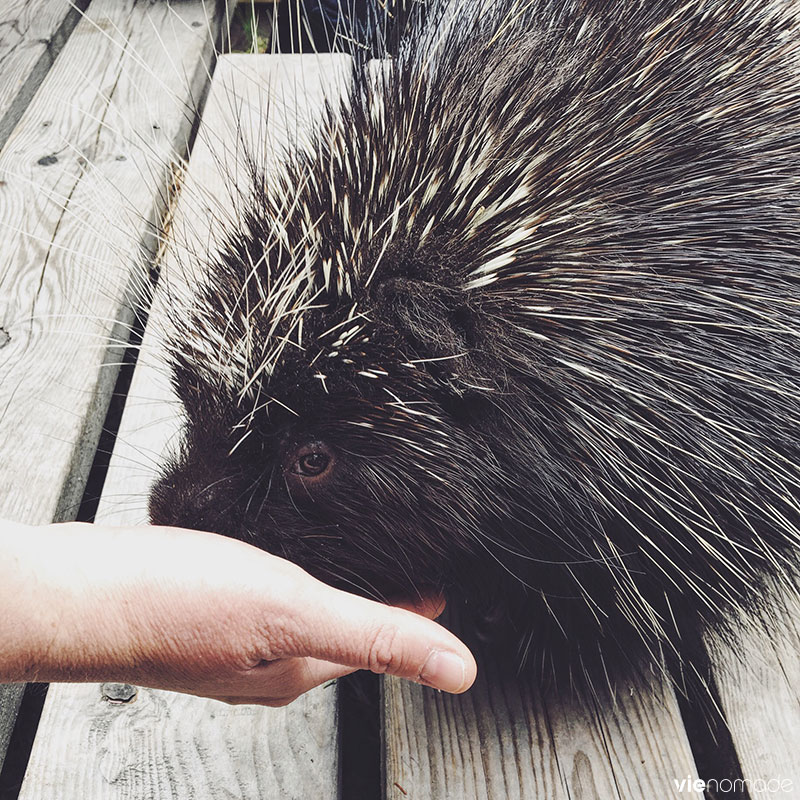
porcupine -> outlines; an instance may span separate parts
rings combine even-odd
[[[185,440],[151,492],[152,521],[223,532],[288,558],[333,585],[382,599],[439,590],[466,600],[487,635],[512,646],[521,665],[550,674],[622,674],[679,658],[684,624],[722,632],[730,619],[759,618],[774,579],[796,591],[800,480],[800,346],[798,322],[800,259],[800,6],[791,0],[492,0],[435,1],[410,21],[392,60],[380,70],[357,57],[347,100],[329,107],[310,148],[292,153],[278,179],[254,167],[250,199],[187,310],[178,311],[170,344],[173,383],[186,411]]]

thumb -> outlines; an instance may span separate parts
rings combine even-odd
[[[288,640],[286,656],[306,656],[373,672],[391,674],[449,692],[459,693],[469,688],[475,680],[477,669],[474,658],[468,648],[455,636],[440,625],[413,612],[361,598],[314,581],[300,607],[296,607],[295,628]]]

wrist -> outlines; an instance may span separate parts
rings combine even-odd
[[[93,554],[98,546],[90,526],[74,523],[44,526],[32,526],[3,522],[0,528],[0,681],[78,681],[106,675],[120,667],[121,651],[114,636],[109,637],[108,631],[119,612],[112,588],[89,578]]]
[[[42,675],[46,655],[50,648],[49,640],[56,625],[52,600],[46,597],[49,593],[46,571],[37,569],[33,555],[40,544],[39,528],[31,526],[3,521],[0,525],[0,613],[0,681],[11,682],[46,679]]]

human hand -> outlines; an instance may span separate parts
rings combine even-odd
[[[2,522],[0,534],[0,681],[118,681],[199,695],[236,703],[283,705],[317,685],[361,668],[392,674],[452,692],[465,691],[474,681],[477,666],[465,644],[431,620],[441,609],[435,598],[420,602],[412,611],[383,605],[328,587],[291,563],[243,543],[213,534],[159,527],[113,528],[77,523],[32,527]]]

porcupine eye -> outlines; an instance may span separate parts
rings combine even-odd
[[[301,474],[307,477],[315,477],[320,475],[328,467],[329,459],[323,453],[310,453],[301,457],[297,463],[297,471]]]
[[[287,477],[293,480],[299,479],[303,484],[320,482],[327,478],[332,471],[335,461],[335,456],[331,449],[322,442],[311,442],[296,448],[288,461]]]

